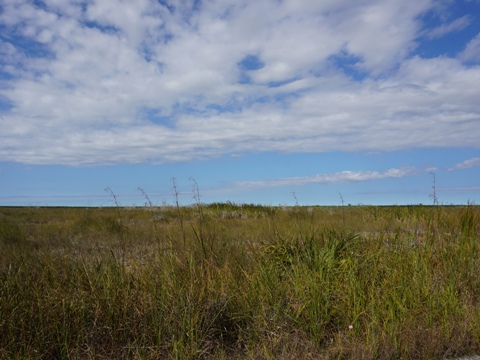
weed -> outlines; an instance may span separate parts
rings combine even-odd
[[[158,230],[145,208],[127,209],[119,206],[98,209],[18,208],[0,208],[0,358],[140,358],[144,359],[255,358],[304,358],[309,359],[351,358],[380,359],[403,358],[451,358],[480,352],[480,255],[479,228],[480,208],[472,203],[465,207],[427,206],[390,207],[268,207],[251,204],[218,203],[207,205],[201,203],[197,183],[192,184],[196,206],[179,206],[177,186],[174,181],[175,204],[153,211],[151,201],[149,211],[180,220],[161,223],[171,244],[160,247]],[[243,215],[227,217],[225,213]]]

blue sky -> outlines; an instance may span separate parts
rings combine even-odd
[[[421,0],[255,0],[135,1],[113,0],[3,0],[0,5],[0,205],[47,205],[112,206],[112,197],[103,189],[112,188],[121,205],[144,205],[141,187],[155,205],[174,203],[172,178],[176,179],[181,204],[194,203],[192,187],[196,180],[202,201],[293,205],[391,204],[431,204],[433,179],[439,204],[464,204],[480,200],[480,0]]]

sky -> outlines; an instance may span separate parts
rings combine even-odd
[[[175,192],[181,204],[223,202],[275,205],[360,205],[463,204],[480,203],[480,0],[113,0],[1,0],[0,5],[0,206],[111,206],[116,200],[121,206],[170,205],[175,203]]]

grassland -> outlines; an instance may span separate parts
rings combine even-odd
[[[219,204],[199,205],[189,207],[103,208],[0,208],[0,358],[13,359],[227,359],[339,359],[440,359],[480,353],[480,210],[478,206],[453,207],[435,206],[379,207],[267,207],[251,205]]]

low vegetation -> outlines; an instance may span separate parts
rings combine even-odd
[[[224,203],[205,205],[199,202],[193,206],[174,206],[134,208],[0,208],[0,358],[19,359],[245,359],[395,359],[434,359],[453,358],[480,352],[480,208],[474,205],[461,207],[431,206],[381,207],[365,206],[315,207],[270,207]]]

